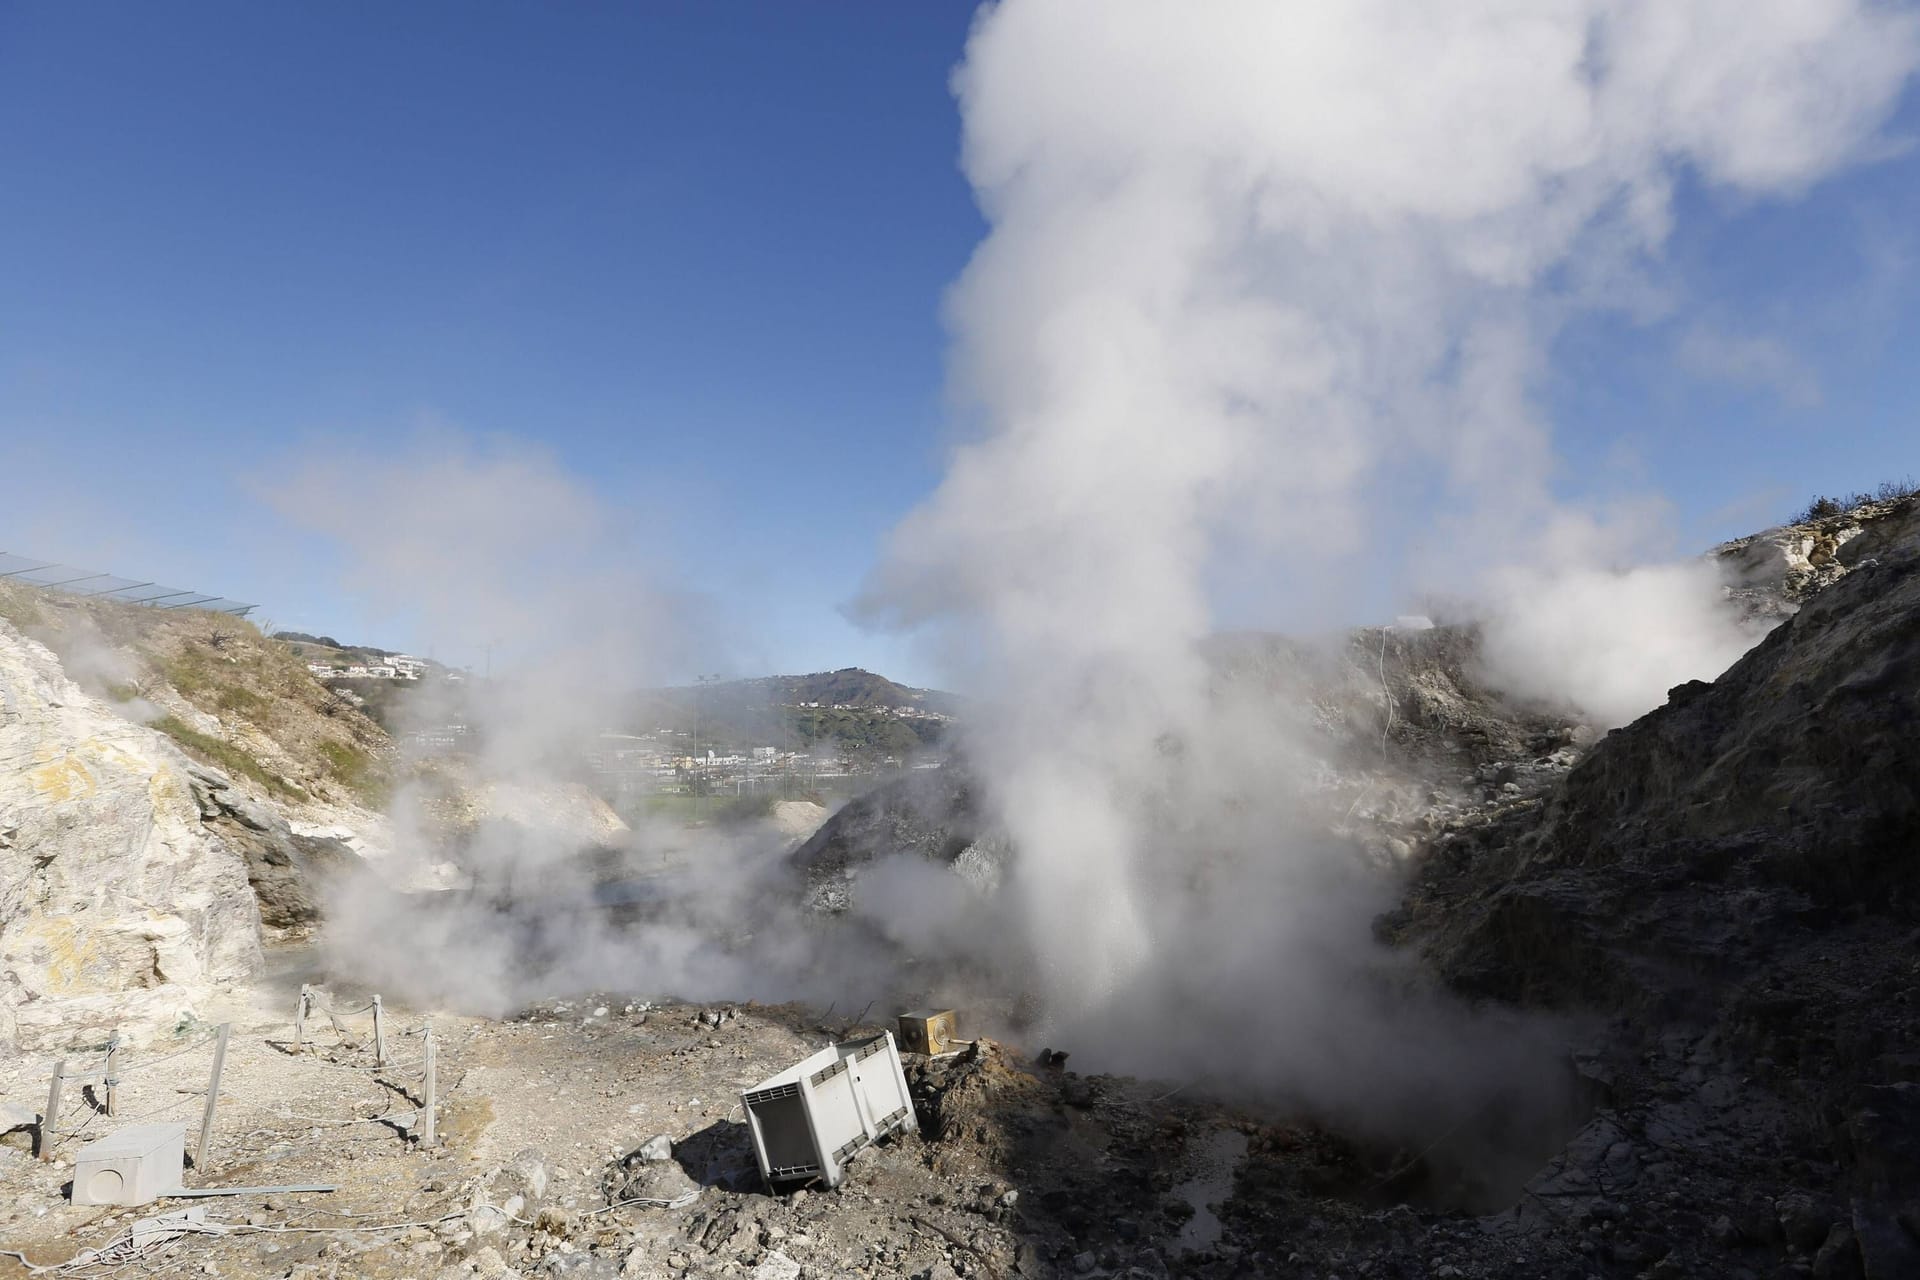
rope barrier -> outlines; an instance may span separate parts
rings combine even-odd
[[[130,1115],[116,1113],[113,1118],[117,1124],[137,1123],[178,1109],[185,1105],[199,1105],[201,1096],[190,1095],[176,1099],[171,1103],[139,1113]]]
[[[375,1117],[365,1117],[342,1120],[308,1116],[261,1107],[261,1111],[276,1118],[300,1123],[315,1127],[347,1127],[363,1124],[398,1124],[403,1121],[411,1121],[416,1113],[410,1112],[397,1112]]]
[[[369,1074],[399,1074],[397,1069],[404,1065],[407,1069],[424,1075],[424,1061],[407,1064],[390,1063],[383,1065],[359,1065],[348,1063],[327,1062],[327,1065],[343,1070],[353,1071]]]
[[[128,1065],[115,1064],[121,1077],[134,1073],[198,1050],[212,1044],[218,1037],[217,1031],[192,1044],[158,1057]]]

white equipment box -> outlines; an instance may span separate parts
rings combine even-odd
[[[870,1039],[840,1043],[822,1050],[742,1094],[743,1106],[763,1176],[770,1188],[818,1180],[829,1188],[840,1185],[847,1160],[878,1138],[914,1123],[913,1105],[892,1033],[884,1032]]]
[[[75,1205],[144,1205],[181,1187],[184,1162],[185,1123],[158,1123],[128,1126],[82,1148],[76,1158],[71,1200]]]

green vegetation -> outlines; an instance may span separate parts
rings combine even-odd
[[[228,686],[221,689],[216,698],[216,705],[223,711],[246,715],[257,713],[267,706],[267,699],[245,688],[237,686]]]
[[[645,734],[663,730],[683,737],[688,751],[743,749],[763,745],[809,752],[821,747],[859,759],[901,758],[940,744],[951,722],[938,717],[960,714],[961,700],[940,691],[906,687],[864,670],[854,668],[802,676],[780,676],[647,691],[635,697],[624,719],[634,732]],[[898,714],[901,708],[930,714]]]
[[[0,588],[0,616],[22,631],[41,625],[44,621],[44,616],[29,592],[16,588]]]
[[[306,794],[302,789],[271,773],[245,751],[219,738],[199,732],[170,714],[152,722],[151,727],[166,734],[191,753],[233,775],[247,777],[266,787],[270,793],[305,800]]]
[[[829,744],[856,755],[903,756],[925,747],[937,745],[946,727],[944,721],[917,718],[905,719],[870,710],[792,707],[784,708],[793,740],[802,750],[818,744]]]
[[[382,808],[390,797],[391,781],[379,758],[371,753],[347,744],[322,739],[317,744],[317,749],[324,760],[329,773],[364,804],[374,808]]]
[[[1857,507],[1870,502],[1895,502],[1920,494],[1920,487],[1911,476],[1899,481],[1884,482],[1871,492],[1856,492],[1845,497],[1817,496],[1789,523],[1808,523],[1845,514]]]
[[[390,734],[398,734],[404,728],[406,715],[413,701],[425,687],[438,689],[441,702],[447,705],[449,718],[458,718],[460,701],[457,695],[458,686],[445,685],[432,677],[417,681],[376,678],[355,678],[334,677],[322,679],[322,684],[345,705],[356,705],[339,695],[345,690],[360,699],[359,710]]]
[[[185,648],[173,653],[152,653],[148,655],[154,663],[163,679],[189,700],[197,700],[196,695],[202,695],[214,688],[217,682],[205,655],[195,649]]]
[[[685,823],[705,821],[721,825],[744,824],[771,816],[775,803],[790,799],[800,799],[822,804],[822,798],[817,793],[799,792],[789,795],[766,790],[758,794],[737,796],[729,795],[697,796],[673,792],[660,792],[647,795],[639,801],[638,811],[648,817],[663,818]]]

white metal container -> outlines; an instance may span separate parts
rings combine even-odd
[[[840,1185],[846,1162],[875,1139],[913,1124],[913,1106],[892,1033],[884,1032],[877,1037],[831,1045],[742,1094],[742,1101],[763,1177],[771,1188],[818,1180],[830,1188]]]
[[[184,1162],[185,1123],[157,1123],[125,1127],[83,1148],[77,1153],[71,1200],[76,1205],[143,1205],[181,1187]]]

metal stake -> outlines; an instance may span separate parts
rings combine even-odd
[[[106,1049],[103,1095],[106,1116],[113,1117],[117,1111],[117,1103],[118,1079],[116,1075],[116,1061],[121,1042],[119,1033],[117,1029],[110,1034]]]
[[[55,1064],[47,1102],[47,1110],[40,1123],[40,1160],[45,1161],[51,1160],[53,1144],[57,1129],[62,1089],[66,1068],[66,1061],[64,1057]]]
[[[426,1027],[424,1039],[424,1060],[425,1076],[422,1121],[419,1131],[421,1145],[431,1147],[437,1144],[436,1119],[436,1101],[437,1085],[436,1062],[436,1047],[430,1023]]]
[[[376,1065],[385,1066],[388,1062],[384,1023],[382,997],[378,992],[372,995],[372,1010],[376,1057]]]
[[[196,1153],[194,1163],[196,1171],[204,1171],[207,1166],[211,1135],[231,1027],[231,1023],[222,1023],[219,1030]]]

